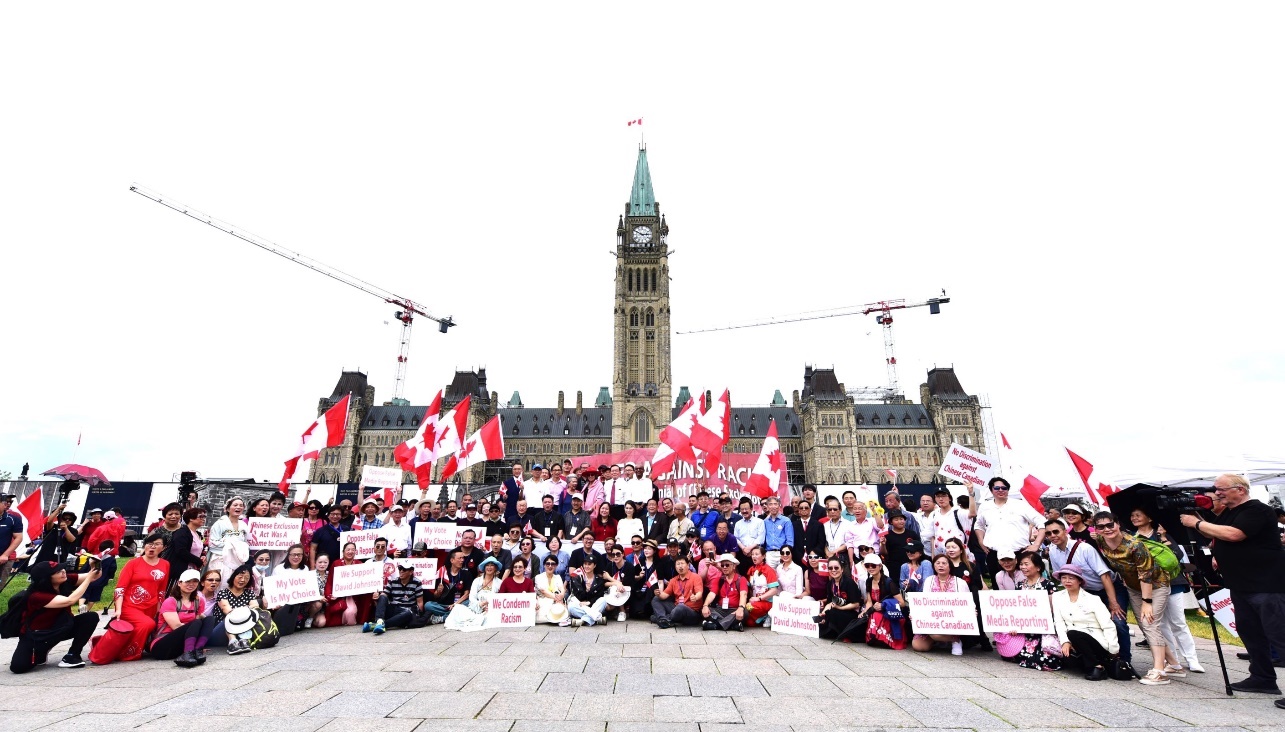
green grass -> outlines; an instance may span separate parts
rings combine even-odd
[[[1209,640],[1213,639],[1208,617],[1201,617],[1196,610],[1186,610],[1187,622],[1193,636]],[[1225,627],[1215,622],[1219,636],[1219,640],[1222,644],[1243,647],[1243,643],[1240,639],[1233,636]]]
[[[14,577],[0,594],[0,613],[6,612],[11,597],[27,587],[27,574],[21,574]],[[128,559],[122,558],[117,560],[118,564],[116,575],[104,588],[100,602],[96,603],[93,609],[100,610],[108,604],[113,595],[118,577]]]

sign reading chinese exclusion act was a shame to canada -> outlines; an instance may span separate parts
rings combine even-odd
[[[364,563],[358,564],[333,567],[332,593],[333,597],[343,597],[359,595],[365,593],[372,594],[383,589],[384,583],[384,563]]]
[[[938,593],[907,593],[906,597],[910,604],[910,616],[914,633],[929,635],[979,635],[974,599],[970,592],[942,592]]]
[[[945,460],[938,473],[944,477],[965,483],[980,486],[986,485],[994,475],[995,470],[994,461],[986,455],[971,450],[956,443],[952,443]]]
[[[769,614],[772,622],[771,628],[774,632],[815,638],[819,638],[819,626],[811,619],[820,613],[820,603],[816,600],[808,598],[787,598],[778,596],[773,603],[773,607]]]
[[[1016,634],[1050,634],[1055,633],[1049,595],[1042,591],[983,591],[979,592],[984,630],[989,633],[998,632]]]
[[[536,595],[532,593],[509,593],[507,594],[493,594],[488,603],[486,627],[532,627],[535,623],[535,607]]]
[[[276,607],[322,600],[318,583],[317,574],[309,570],[291,570],[277,569],[272,575],[264,578],[264,606],[269,607]]]
[[[248,536],[250,549],[255,550],[265,549],[272,550],[285,550],[300,542],[302,534],[302,519],[282,518],[250,517],[249,522],[250,532]]]

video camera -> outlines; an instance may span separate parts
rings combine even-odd
[[[77,480],[64,480],[57,489],[59,494],[58,503],[63,505],[67,504],[71,493],[81,487],[81,483]]]
[[[192,505],[197,492],[195,485],[198,479],[198,474],[194,471],[184,471],[180,473],[180,484],[178,488],[178,502],[185,507]]]
[[[1200,509],[1206,509],[1211,508],[1212,504],[1206,496],[1194,489],[1168,488],[1156,488],[1154,495],[1156,508],[1163,512],[1193,513]]]

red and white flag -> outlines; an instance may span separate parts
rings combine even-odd
[[[405,471],[415,473],[421,488],[425,488],[429,481],[428,473],[435,459],[434,447],[436,442],[438,424],[443,393],[439,391],[427,409],[414,436],[394,449],[394,458]]]
[[[1085,459],[1068,448],[1064,448],[1073,464],[1084,486],[1086,494],[1090,500],[1100,506],[1106,506],[1109,497],[1122,489],[1114,485],[1093,478],[1095,467]]]
[[[721,461],[722,449],[730,439],[730,391],[726,389],[719,399],[713,402],[701,416],[691,430],[691,445],[705,453],[704,463],[706,471],[712,474],[716,472]]]
[[[763,447],[752,471],[745,484],[745,491],[759,498],[766,498],[777,494],[785,459],[781,452],[775,420],[771,420],[767,431]]]
[[[45,516],[43,512],[43,490],[40,486],[35,491],[24,498],[17,507],[17,512],[23,516],[28,540],[33,541],[41,536],[45,526]],[[0,551],[7,550],[9,547],[3,547]],[[0,559],[4,559],[1,554]]]
[[[643,121],[642,117],[637,119],[627,121],[627,126],[642,125]]]
[[[449,457],[443,469],[441,481],[445,482],[458,472],[478,463],[505,458],[505,453],[500,418],[498,414],[481,427],[481,429],[469,436],[458,453]]]
[[[442,416],[437,425],[437,434],[434,443],[434,459],[444,458],[457,452],[463,447],[471,401],[471,395],[466,395],[463,400],[448,412]]]
[[[1045,514],[1045,509],[1040,499],[1045,492],[1049,490],[1049,486],[1034,476],[1029,474],[1024,477],[1023,483],[1019,491],[1022,496],[1031,507],[1041,515]]]
[[[885,471],[889,476],[894,484],[898,481],[898,471],[894,469],[886,469]]]
[[[661,475],[673,469],[675,462],[679,460],[695,464],[696,457],[691,441],[692,431],[701,416],[701,402],[690,398],[674,421],[660,431],[659,437],[660,443],[652,460],[650,469],[653,476]]]
[[[324,448],[340,446],[345,440],[350,395],[345,395],[340,401],[328,410],[311,425],[302,435],[294,456],[285,461],[285,471],[278,487],[283,491],[288,490],[290,480],[294,476],[300,462],[317,458]]]

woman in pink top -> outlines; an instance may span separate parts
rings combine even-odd
[[[213,618],[204,616],[206,603],[199,589],[201,573],[194,569],[187,569],[179,577],[166,598],[160,604],[156,635],[149,649],[151,657],[158,660],[174,660],[179,667],[190,668],[205,662],[206,658],[203,650],[214,630],[216,623]]]
[[[923,589],[923,593],[969,593],[969,587],[965,581],[951,574],[952,567],[950,558],[943,554],[938,554],[933,561],[934,576],[926,580]],[[951,655],[962,655],[962,643],[958,635],[927,635],[915,634],[912,640],[913,649],[920,652],[930,651],[935,643],[951,643]]]

